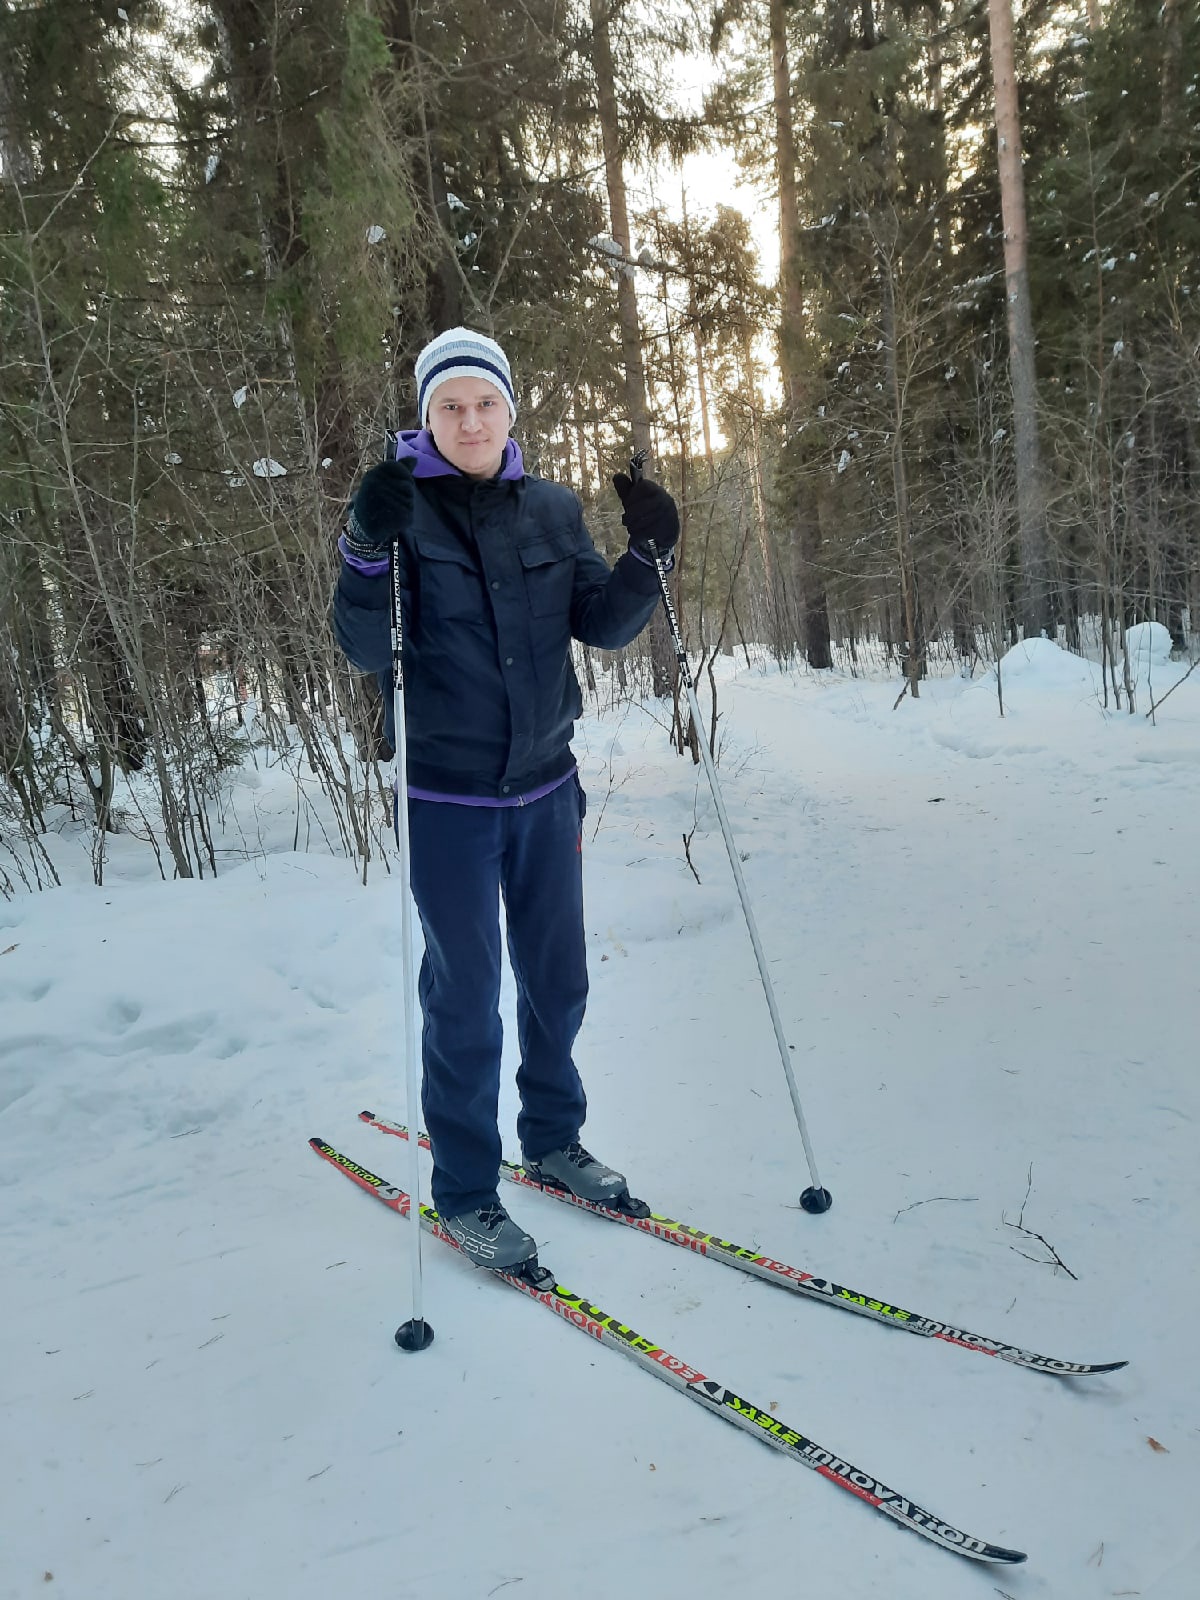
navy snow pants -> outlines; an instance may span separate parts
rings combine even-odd
[[[571,1052],[585,1013],[587,982],[582,892],[581,824],[586,801],[575,777],[526,806],[492,808],[410,799],[411,885],[426,940],[418,987],[423,1019],[423,1111],[433,1153],[432,1201],[448,1217],[496,1199],[502,1148],[497,1122],[502,1040],[499,1004],[501,976],[500,897],[506,910],[509,960],[516,980],[520,1110],[516,1127],[523,1153],[533,1160],[574,1140],[584,1121],[587,1100]]]

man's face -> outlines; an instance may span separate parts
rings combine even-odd
[[[448,379],[434,390],[429,404],[428,428],[439,451],[454,466],[467,476],[486,479],[494,476],[500,469],[508,436],[509,412],[505,396],[494,384],[479,378]]]

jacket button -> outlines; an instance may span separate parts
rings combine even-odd
[[[510,786],[506,784],[502,786],[501,792],[506,795],[510,792]]]
[[[495,590],[499,589],[500,585],[499,580],[493,580],[491,583],[491,588]]]
[[[513,658],[510,656],[505,658],[505,665],[510,667],[513,663]]]

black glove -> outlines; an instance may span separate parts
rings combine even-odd
[[[667,559],[678,540],[680,531],[679,514],[673,498],[662,486],[646,478],[639,479],[636,483],[625,473],[613,476],[613,485],[624,507],[623,522],[629,533],[629,549],[644,561],[652,562],[654,558],[648,546],[652,540],[659,559]]]
[[[386,461],[375,466],[365,474],[355,495],[343,534],[346,552],[362,561],[384,560],[395,538],[410,525],[414,506],[413,461],[409,459],[398,462]]]

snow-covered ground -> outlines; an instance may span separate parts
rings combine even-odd
[[[376,870],[364,889],[346,860],[292,850],[294,783],[276,768],[243,775],[223,869],[216,881],[162,883],[143,846],[117,839],[103,890],[92,888],[88,835],[64,827],[53,847],[66,887],[0,904],[0,1600],[312,1600],[332,1594],[451,1600],[768,1595],[1195,1600],[1200,1479],[1197,868],[1200,864],[1200,672],[1181,684],[1151,725],[1143,661],[1137,716],[1101,711],[1092,668],[1042,643],[1005,659],[1003,721],[992,680],[931,682],[893,711],[896,685],[742,670],[721,684],[721,772],[831,1211],[813,1219],[796,1205],[808,1178],[767,1011],[703,774],[671,754],[655,717],[639,707],[586,721],[576,742],[590,800],[585,836],[592,999],[578,1055],[592,1101],[585,1139],[660,1210],[905,1307],[1056,1356],[1131,1362],[1113,1376],[1062,1381],[853,1318],[530,1194],[504,1196],[566,1285],[963,1529],[1030,1552],[1026,1567],[979,1568],[931,1546],[671,1391],[430,1240],[424,1248],[426,1310],[438,1337],[424,1355],[400,1355],[390,1336],[409,1311],[408,1228],[312,1155],[312,1134],[402,1184],[407,1149],[357,1123],[362,1107],[403,1118],[396,881]],[[1186,667],[1155,660],[1152,690],[1160,698]],[[510,1082],[503,1111],[508,1153],[516,1159]]]

